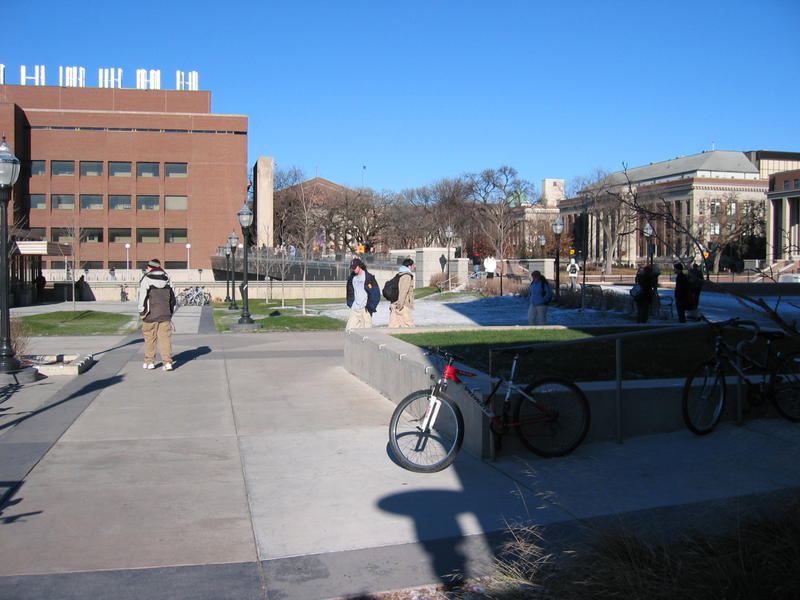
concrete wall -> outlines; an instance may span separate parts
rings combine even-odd
[[[582,382],[577,384],[586,395],[591,407],[591,426],[585,442],[619,441],[629,437],[684,430],[681,402],[684,379],[623,381],[620,396],[615,382]],[[387,329],[350,330],[345,337],[345,368],[381,393],[396,404],[412,391],[429,388],[441,370],[441,363],[424,354],[422,349],[388,335]],[[495,451],[494,437],[489,428],[488,421],[472,399],[457,385],[451,385],[447,394],[456,401],[463,413],[465,424],[464,449],[481,458],[492,458]],[[734,420],[737,390],[735,378],[730,378],[724,420]],[[490,378],[480,372],[477,377],[471,378],[466,383],[483,394],[490,392]],[[513,433],[503,437],[502,453],[512,453],[523,448]],[[748,417],[774,415],[773,409],[767,406],[752,410]],[[475,371],[470,367],[463,367],[470,371]]]

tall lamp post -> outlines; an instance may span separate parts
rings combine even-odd
[[[17,180],[20,169],[20,162],[17,157],[13,155],[3,136],[0,146],[0,209],[2,213],[0,220],[0,278],[0,338],[0,372],[7,373],[18,371],[21,363],[15,358],[15,353],[11,344],[10,333],[9,282],[8,245],[8,232],[7,211],[12,189]]]
[[[560,296],[560,238],[564,228],[564,223],[559,215],[552,225],[552,230],[555,235],[556,239],[555,270],[555,293],[557,300]]]
[[[190,268],[190,251],[192,246],[191,243],[186,242],[185,247],[187,251],[187,267],[186,265],[187,271],[187,278],[188,276],[188,271]]]
[[[231,277],[231,302],[229,306],[229,310],[238,310],[238,306],[235,299],[235,257],[236,251],[239,241],[238,237],[235,232],[232,232],[228,239],[229,246],[231,250],[231,260],[232,264]]]
[[[126,257],[126,270],[130,270],[129,252],[131,245],[130,243],[125,243]]]
[[[448,246],[447,249],[447,270],[448,286],[448,290],[452,290],[451,268],[450,263],[450,249],[452,237],[454,236],[454,231],[452,227],[448,225],[445,230],[445,236],[447,239]]]
[[[651,240],[654,233],[654,230],[650,222],[647,222],[643,228],[643,234],[645,238],[647,247],[648,265],[652,267],[653,263],[654,245]]]
[[[230,294],[231,270],[231,250],[230,246],[226,243],[225,251],[226,261],[226,296],[224,302],[230,303],[231,299]]]
[[[249,229],[253,221],[253,212],[245,203],[237,214],[238,221],[242,229],[243,239],[243,279],[241,288],[242,306],[242,312],[238,324],[253,324],[254,322],[249,312],[248,295],[248,257],[249,235]]]

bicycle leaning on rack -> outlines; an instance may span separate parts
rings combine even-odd
[[[769,400],[783,417],[792,421],[800,421],[800,352],[778,353],[773,347],[773,342],[787,336],[782,331],[761,331],[757,323],[736,318],[714,323],[703,317],[701,318],[715,330],[716,337],[713,357],[696,368],[685,381],[682,397],[682,409],[684,422],[691,431],[699,435],[710,433],[721,419],[727,396],[726,373],[737,374],[739,383],[746,385],[746,398],[749,405],[758,406]],[[723,340],[722,330],[728,326],[752,330],[752,336],[739,342],[734,346]],[[765,343],[764,353],[745,352],[746,348],[753,345],[760,337]]]
[[[513,357],[509,379],[499,378],[494,381],[490,392],[484,400],[463,383],[459,377],[471,377],[477,374],[455,368],[453,361],[465,361],[455,354],[437,349],[430,349],[430,353],[444,359],[445,365],[440,376],[432,388],[411,393],[398,404],[390,420],[389,439],[391,450],[402,467],[415,472],[431,473],[443,470],[453,462],[462,445],[464,434],[464,421],[459,407],[447,394],[448,384],[460,384],[490,420],[493,432],[500,437],[512,428],[516,430],[523,444],[531,451],[543,457],[563,456],[575,449],[585,439],[590,423],[590,408],[584,393],[571,382],[555,378],[542,379],[523,388],[513,382],[520,354]],[[492,400],[501,388],[504,392],[502,411],[498,416],[492,408]],[[512,396],[517,398],[512,407]]]
[[[203,288],[198,286],[187,288],[180,292],[176,299],[177,306],[202,306],[210,304],[211,300],[210,294]]]

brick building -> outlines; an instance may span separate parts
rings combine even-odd
[[[13,192],[13,223],[50,242],[72,243],[76,267],[94,269],[126,268],[140,268],[151,258],[160,258],[168,269],[186,269],[210,269],[211,257],[233,229],[239,230],[236,214],[247,198],[247,116],[211,114],[211,92],[203,91],[0,85],[0,129],[24,167]],[[63,268],[64,257],[52,256],[44,258],[44,268]]]

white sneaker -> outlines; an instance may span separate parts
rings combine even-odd
[[[162,368],[163,368],[164,371],[172,371],[173,369],[173,364],[171,363],[165,363]]]
[[[143,365],[143,368],[146,369],[150,370],[155,369],[155,367],[154,363],[149,363],[145,362]]]

